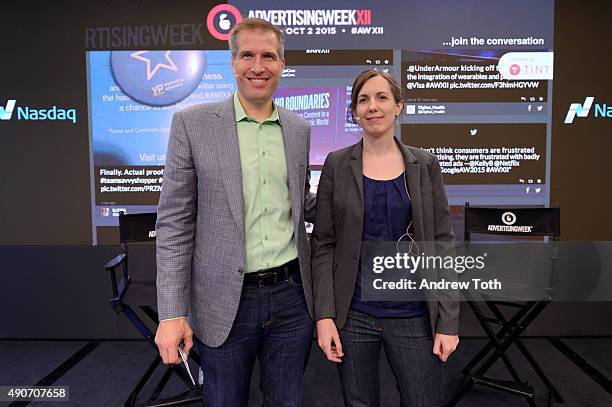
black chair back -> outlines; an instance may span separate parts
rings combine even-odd
[[[123,301],[128,304],[156,306],[156,291],[155,287],[156,273],[155,246],[156,235],[155,231],[156,213],[146,213],[128,214],[120,213],[119,220],[120,239],[126,258],[126,266],[125,270],[129,270],[130,289],[126,291]]]
[[[156,235],[155,231],[156,213],[149,213],[127,214],[120,212],[119,218],[120,240],[122,244],[138,242],[146,242],[155,241]]]
[[[465,240],[469,242],[471,233],[531,236],[551,236],[557,239],[560,235],[560,207],[544,208],[500,208],[478,207],[471,206],[466,202],[465,211]]]

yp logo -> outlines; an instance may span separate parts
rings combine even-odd
[[[5,107],[0,107],[0,120],[10,120],[16,103],[16,100],[8,100],[8,101]]]

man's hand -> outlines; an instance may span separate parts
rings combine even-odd
[[[325,318],[317,321],[317,333],[319,346],[324,352],[328,360],[338,363],[342,361],[341,359],[344,355],[342,351],[342,347],[335,322],[330,318]]]
[[[182,362],[178,352],[179,343],[183,342],[185,354],[188,355],[193,345],[193,332],[189,325],[187,318],[178,318],[180,319],[165,320],[160,322],[156,333],[155,342],[158,347],[160,354],[164,364],[178,364]]]
[[[459,341],[459,337],[456,335],[448,335],[436,333],[434,341],[433,352],[436,356],[437,355],[442,362],[446,362],[449,356],[454,352],[458,345]]]

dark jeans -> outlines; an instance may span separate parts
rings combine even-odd
[[[366,406],[373,407],[380,405],[379,365],[381,344],[383,345],[389,363],[396,379],[400,394],[400,406],[439,406],[441,402],[441,361],[432,353],[433,344],[428,317],[403,318],[376,318],[350,309],[346,324],[340,333],[344,356],[338,365],[343,392],[345,406],[358,407]]]
[[[212,407],[235,407],[246,406],[248,402],[252,370],[257,356],[260,366],[260,384],[264,407],[283,406],[300,406],[302,395],[302,378],[312,342],[314,324],[308,312],[299,273],[293,273],[289,281],[281,282],[269,287],[244,286],[236,318],[227,340],[220,347],[214,348],[197,341],[202,360],[203,380],[202,388],[204,405]]]

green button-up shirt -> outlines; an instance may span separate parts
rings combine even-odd
[[[279,266],[297,257],[297,247],[293,237],[294,231],[288,185],[287,166],[282,131],[276,106],[270,116],[262,122],[248,117],[235,92],[234,104],[240,153],[244,202],[246,258],[245,272],[253,272]]]

